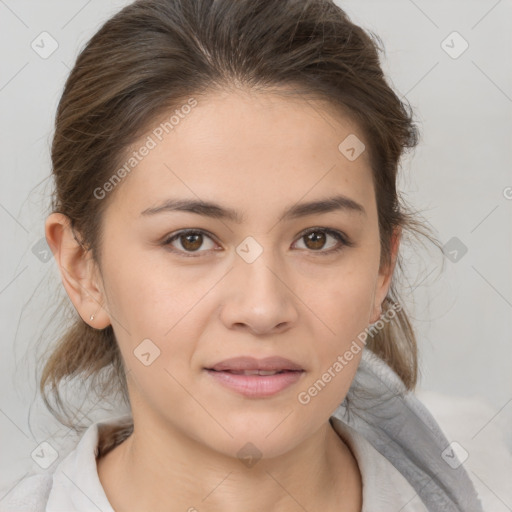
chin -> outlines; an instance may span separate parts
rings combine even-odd
[[[233,437],[219,433],[216,440],[207,440],[211,448],[230,457],[238,458],[243,462],[244,457],[248,460],[263,459],[269,459],[283,455],[292,450],[309,436],[310,432],[304,431],[305,425],[292,420],[295,414],[289,412],[285,414],[274,414],[262,420],[261,413],[229,425],[224,421],[224,427]]]

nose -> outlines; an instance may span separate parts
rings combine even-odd
[[[265,251],[253,262],[249,263],[237,257],[233,269],[229,274],[229,281],[225,283],[226,294],[221,313],[221,319],[228,329],[246,330],[258,335],[271,334],[286,330],[296,323],[298,318],[297,298],[293,291],[293,284],[276,260],[266,256],[271,251]]]

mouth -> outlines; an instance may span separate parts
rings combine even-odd
[[[258,359],[251,356],[242,356],[228,359],[221,361],[206,369],[216,371],[227,371],[235,373],[240,372],[273,372],[296,371],[303,371],[304,369],[298,364],[288,359],[277,356],[269,357],[262,359]]]
[[[245,370],[240,371],[230,370],[223,370],[207,369],[208,371],[223,372],[230,373],[234,375],[250,375],[269,376],[278,374],[282,374],[288,372],[300,372],[304,370]]]
[[[273,357],[259,360],[252,357],[240,357],[226,360],[204,369],[213,379],[217,383],[241,395],[252,398],[263,398],[273,396],[298,382],[305,372],[301,366],[287,359],[279,357]]]

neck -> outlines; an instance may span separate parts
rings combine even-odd
[[[356,460],[328,421],[312,436],[290,451],[277,457],[244,463],[240,460],[215,451],[179,432],[149,429],[145,425],[138,430],[136,421],[134,431],[129,438],[98,461],[98,475],[113,508],[118,512],[134,510],[155,512],[180,510],[192,512],[204,510],[226,512],[254,509],[277,512],[331,510],[361,511],[361,478]]]

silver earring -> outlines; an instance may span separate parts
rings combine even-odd
[[[90,317],[90,321],[93,321],[94,319],[94,315],[93,313]]]

